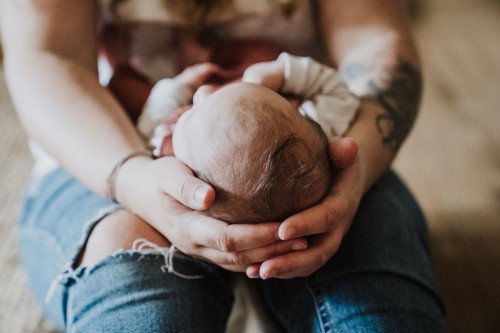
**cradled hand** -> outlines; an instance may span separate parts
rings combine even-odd
[[[310,275],[325,264],[337,251],[353,220],[363,193],[363,187],[360,180],[361,168],[357,154],[357,144],[351,139],[333,139],[330,144],[331,157],[336,168],[340,169],[334,177],[333,183],[328,195],[318,204],[285,220],[280,226],[278,233],[281,240],[289,240],[299,237],[310,236],[308,247],[305,251],[292,252],[270,259],[260,264],[251,265],[247,270],[247,275],[254,278],[259,277],[264,279],[273,278],[290,278]]]
[[[257,63],[250,66],[246,69],[244,73],[242,78],[242,82],[252,83],[262,85],[275,91],[279,91],[283,84],[284,80],[285,70],[285,66],[283,62],[279,59],[274,61]]]
[[[209,77],[216,74],[218,75],[222,75],[226,72],[217,65],[212,63],[207,62],[194,65],[185,69],[173,79],[181,84],[185,85],[189,87],[194,91],[195,91],[206,82]]]
[[[130,210],[145,220],[180,250],[186,254],[218,265],[231,271],[245,271],[248,265],[264,261],[291,251],[302,250],[307,247],[306,239],[298,237],[292,240],[280,240],[278,234],[280,223],[276,222],[257,224],[228,224],[210,217],[199,211],[208,208],[215,198],[214,190],[210,186],[194,176],[189,168],[173,157],[164,157],[154,160],[140,157],[130,160],[121,170],[118,181],[118,199]]]

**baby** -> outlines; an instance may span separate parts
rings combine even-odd
[[[300,115],[288,101],[270,89],[250,83],[233,83],[204,96],[195,98],[193,107],[179,118],[174,130],[172,145],[175,156],[193,170],[197,176],[215,187],[216,197],[214,204],[206,212],[215,217],[232,223],[245,222],[258,222],[282,220],[296,212],[304,209],[320,200],[326,192],[330,183],[330,168],[327,137],[316,123],[309,119]]]
[[[328,152],[328,136],[344,134],[355,114],[358,104],[357,99],[350,93],[334,70],[309,58],[302,58],[283,53],[274,61],[255,64],[246,69],[240,82],[234,82],[221,86],[202,84],[215,74],[225,75],[217,65],[204,64],[189,68],[174,78],[160,80],[153,88],[145,104],[137,124],[139,131],[151,144],[156,156],[174,155],[194,171],[196,175],[213,186],[216,193],[216,201],[205,213],[231,223],[252,223],[282,220],[318,202],[326,193],[330,184],[332,170]],[[302,98],[297,107],[281,95],[291,95]],[[180,108],[189,104],[192,100],[193,106]]]

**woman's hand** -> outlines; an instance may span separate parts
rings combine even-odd
[[[194,176],[189,168],[173,157],[164,157],[154,160],[143,157],[137,157],[127,162],[122,168],[117,180],[117,198],[130,210],[145,220],[180,250],[186,254],[215,264],[232,271],[245,271],[248,265],[263,262],[269,259],[292,251],[303,250],[308,246],[304,238],[295,238],[291,240],[280,240],[278,235],[280,223],[275,222],[256,224],[228,224],[210,217],[199,211],[208,208],[215,198],[214,190],[210,186]]]
[[[360,176],[361,172],[361,163],[357,157],[358,147],[354,139],[336,138],[331,140],[330,147],[330,155],[335,168],[339,172],[334,175],[334,180],[328,195],[318,204],[285,220],[279,227],[278,234],[281,240],[292,240],[298,237],[311,236],[307,250],[287,253],[270,259],[262,263],[250,265],[245,272],[249,277],[266,279],[271,278],[290,278],[309,275],[325,264],[337,251],[352,222],[365,188],[365,184]],[[285,69],[283,62],[277,61],[258,63],[250,67],[245,71],[242,81],[260,84],[278,92],[283,83]]]
[[[246,272],[249,277],[268,279],[269,278],[290,278],[309,275],[325,264],[337,251],[345,234],[347,233],[357,209],[363,193],[364,185],[361,180],[361,165],[357,156],[358,148],[354,140],[346,138],[334,138],[330,144],[330,151],[332,160],[338,172],[335,176],[330,192],[319,204],[292,216],[284,221],[277,232],[281,240],[291,240],[298,237],[311,236],[307,250],[296,252],[291,252],[268,260],[260,264],[250,265]]]

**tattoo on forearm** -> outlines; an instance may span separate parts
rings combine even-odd
[[[370,89],[376,92],[376,99],[380,105],[384,108],[385,112],[377,116],[376,121],[376,125],[379,132],[382,136],[382,141],[384,145],[394,152],[397,151],[410,131],[415,120],[417,114],[421,96],[422,84],[422,79],[420,73],[409,62],[400,61],[394,70],[391,76],[391,80],[386,88],[379,87],[372,81],[370,81]]]
[[[381,82],[369,77],[374,74],[376,66],[365,64],[351,64],[342,70],[342,75],[345,81],[349,83],[354,83],[354,81],[365,82],[365,89],[368,96],[372,96],[377,103],[381,105],[385,112],[380,114],[376,118],[376,127],[382,138],[382,143],[393,152],[397,151],[410,131],[412,127],[416,117],[421,97],[422,85],[422,80],[420,72],[408,62],[400,60],[396,66],[391,70],[387,70],[383,75],[388,77],[389,81]]]
[[[341,68],[341,75],[345,82],[349,83],[354,81],[364,76],[368,73],[372,73],[375,69],[376,65],[374,62],[359,62],[355,63],[352,63],[348,65]]]

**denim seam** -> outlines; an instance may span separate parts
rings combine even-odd
[[[60,261],[63,266],[67,259],[64,257],[62,249],[58,245],[58,244],[54,239],[49,232],[30,227],[23,227],[21,232],[24,239],[42,239],[52,247],[55,251],[59,257]]]
[[[326,311],[327,304],[324,299],[324,295],[321,291],[319,285],[316,281],[311,279],[306,285],[308,290],[312,297],[321,331],[323,333],[328,333],[332,332],[328,318],[327,309]]]

